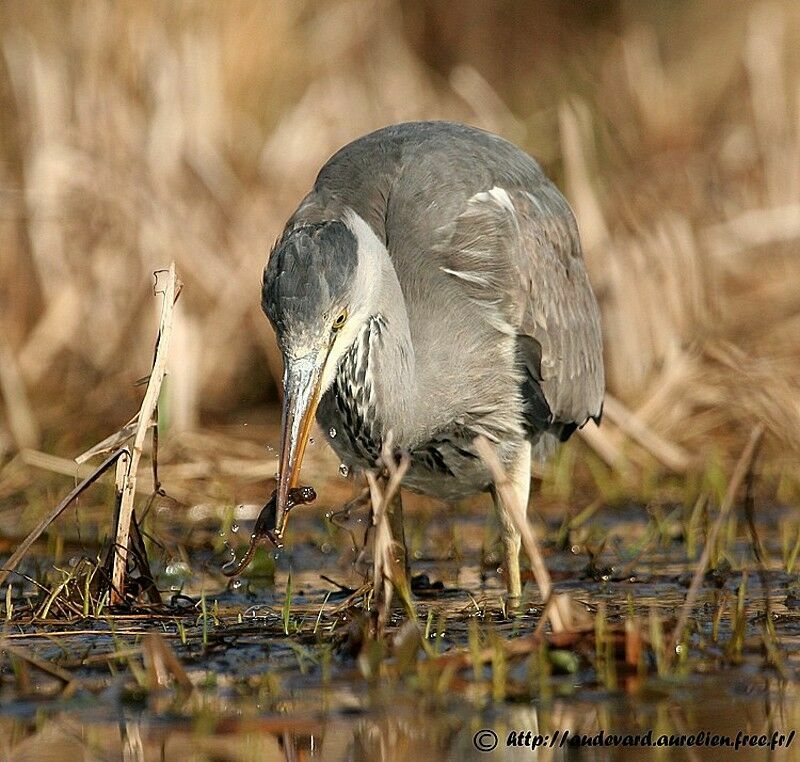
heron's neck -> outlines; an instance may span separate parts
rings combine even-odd
[[[382,437],[391,430],[395,447],[412,446],[411,433],[414,429],[412,418],[416,409],[417,381],[416,359],[412,342],[405,299],[395,269],[386,249],[382,247],[376,254],[378,260],[377,275],[372,292],[372,313],[377,319],[377,337],[371,341],[369,349],[370,381],[373,386]]]
[[[395,445],[402,448],[413,445],[412,434],[417,428],[412,416],[420,409],[417,403],[417,365],[404,294],[392,260],[384,242],[367,222],[352,210],[347,210],[342,217],[358,241],[358,297],[353,312],[361,316],[361,328],[351,350],[349,365],[358,377],[351,379],[351,389],[361,397],[360,404],[366,405],[364,424],[373,430],[369,432],[372,440],[383,440],[391,430]]]

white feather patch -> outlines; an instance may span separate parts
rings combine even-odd
[[[382,254],[386,254],[386,248],[383,243],[376,235],[371,227],[361,216],[351,209],[347,209],[342,216],[344,222],[355,236],[357,240],[359,251],[363,253]],[[375,257],[359,257],[359,261],[363,260],[374,261]]]
[[[516,211],[512,201],[507,191],[499,186],[495,186],[487,191],[480,191],[470,198],[470,203],[477,202],[481,203],[492,202],[503,208],[511,214],[515,214]]]
[[[459,271],[448,268],[442,267],[442,271],[450,275],[465,281],[471,283],[485,287],[489,285],[488,280],[480,273],[468,271]]]

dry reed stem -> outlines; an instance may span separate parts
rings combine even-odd
[[[800,235],[800,135],[797,92],[797,28],[793,4],[784,0],[735,9],[720,24],[697,24],[699,3],[689,3],[679,22],[686,34],[663,38],[651,18],[632,9],[620,34],[579,55],[580,69],[598,73],[589,89],[566,73],[550,87],[530,88],[534,69],[516,68],[490,86],[480,62],[435,73],[425,61],[429,43],[396,21],[403,11],[396,0],[355,10],[351,3],[335,3],[323,14],[306,2],[256,8],[246,26],[231,4],[200,4],[187,12],[88,0],[64,9],[63,35],[51,36],[52,14],[40,4],[22,15],[0,5],[3,111],[8,114],[0,197],[0,313],[36,420],[46,430],[90,430],[108,419],[117,383],[144,362],[147,301],[130,287],[169,255],[193,279],[185,326],[177,325],[172,347],[182,358],[168,392],[177,396],[177,424],[190,426],[204,409],[231,409],[243,402],[240,383],[258,353],[279,387],[281,362],[270,330],[249,297],[268,246],[326,158],[347,141],[382,124],[414,118],[446,118],[470,122],[517,140],[551,170],[562,161],[565,190],[575,209],[602,315],[608,388],[657,435],[691,452],[734,447],[734,433],[753,411],[728,399],[749,399],[751,382],[739,373],[719,374],[714,362],[691,350],[711,339],[733,341],[749,356],[791,360],[764,379],[766,396],[781,397],[780,384],[798,386],[798,260],[792,249]],[[615,469],[629,433],[588,427],[583,438]],[[50,403],[57,394],[69,403],[81,400],[84,367],[97,375],[96,396],[103,404],[68,405],[70,418]],[[0,423],[0,450],[11,448],[7,426]],[[781,436],[798,442],[797,427],[784,423]],[[531,99],[504,103],[505,92],[528,93]],[[203,336],[202,354],[191,347],[195,335]],[[250,29],[271,29],[254,43]],[[571,24],[580,35],[596,30]]]
[[[83,479],[93,472],[93,468],[85,463],[77,464],[75,460],[54,455],[37,450],[29,449],[23,449],[19,454],[19,460],[26,466],[77,479]]]
[[[85,479],[97,470],[85,463],[76,464],[74,459],[64,458],[39,451],[26,449],[21,451],[18,456],[21,463],[25,465],[76,479]],[[137,484],[137,493],[149,495],[152,491],[149,487]]]
[[[69,630],[60,630],[38,631],[8,633],[3,636],[7,640],[23,640],[40,638],[46,640],[61,637],[67,638],[74,637],[97,636],[98,629],[73,629]],[[151,619],[150,615],[137,617],[145,623],[141,629],[120,628],[114,630],[115,636],[126,636],[137,637],[142,636],[153,630],[148,629],[147,621]],[[177,633],[160,633],[162,637],[179,639],[181,634]],[[109,619],[125,621],[125,618],[111,615]],[[42,625],[51,624],[48,622],[41,622]]]
[[[719,513],[707,536],[702,555],[696,566],[688,592],[679,612],[676,625],[671,638],[666,658],[671,661],[676,655],[676,650],[698,596],[700,588],[721,528],[735,502],[737,492],[749,469],[765,431],[765,424],[759,423],[753,428],[747,443],[736,464],[720,507]]]
[[[155,413],[164,376],[166,372],[167,359],[173,323],[174,305],[180,291],[174,261],[169,268],[162,298],[162,307],[155,356],[146,391],[138,416],[138,423],[131,451],[130,459],[121,486],[121,496],[117,520],[111,583],[111,605],[118,604],[123,600],[127,564],[128,544],[135,497],[138,465],[143,451],[145,439]]]
[[[12,645],[6,642],[6,636],[0,639],[0,652],[7,652],[23,660],[42,672],[58,679],[66,686],[72,685],[77,688],[79,683],[75,677],[67,671],[47,661],[36,656],[23,647]]]
[[[603,415],[671,471],[678,473],[683,473],[688,470],[693,459],[689,452],[658,434],[632,411],[610,394],[606,392],[604,402]]]
[[[530,561],[533,574],[543,600],[547,603],[552,596],[552,581],[539,546],[535,531],[527,516],[527,506],[521,504],[495,449],[486,437],[478,436],[473,441],[476,450],[489,471],[502,501],[506,506],[521,536],[523,545]],[[568,598],[560,595],[555,595],[552,607],[546,608],[553,631],[557,633],[568,629],[571,621]]]
[[[395,462],[391,447],[391,436],[387,436],[382,449],[381,462],[388,472],[389,476],[385,490],[381,491],[376,474],[369,469],[365,472],[373,508],[373,524],[375,528],[373,581],[373,588],[379,596],[380,607],[379,614],[379,621],[386,621],[394,588],[400,592],[404,605],[408,604],[408,589],[397,589],[402,585],[406,588],[405,570],[398,570],[399,561],[395,556],[397,538],[392,537],[388,513],[389,507],[410,465],[410,458],[407,452],[401,455],[399,462]]]
[[[590,156],[595,148],[591,141],[592,129],[592,119],[588,104],[577,98],[573,98],[571,103],[561,102],[558,110],[560,142],[566,177],[567,192],[574,207],[579,224],[582,243],[589,259],[608,239],[609,233],[600,202],[591,179]]]
[[[393,545],[388,519],[386,515],[384,498],[379,486],[376,475],[371,471],[366,471],[365,475],[369,488],[373,511],[373,523],[375,529],[373,569],[373,589],[380,602],[380,615],[383,619],[391,603],[392,593],[391,576],[391,556]]]
[[[74,458],[75,463],[82,464],[94,457],[116,449],[133,436],[137,430],[138,426],[138,412],[127,424],[118,431],[110,435],[104,439]]]
[[[4,401],[8,422],[9,430],[18,449],[37,447],[39,443],[40,433],[16,359],[4,337],[0,335],[0,395]]]
[[[49,302],[46,309],[32,330],[24,345],[19,352],[19,365],[23,376],[29,384],[36,384],[46,373],[49,368],[55,363],[58,352],[70,345],[80,326],[81,320],[81,295],[73,286],[65,285],[62,291]]]
[[[601,430],[593,420],[589,420],[578,432],[584,441],[609,467],[617,471],[626,478],[632,478],[632,466],[617,442],[610,437],[607,429]]]
[[[159,632],[149,632],[143,637],[142,649],[150,683],[152,689],[168,687],[170,675],[178,686],[187,691],[192,691],[194,686],[185,669],[169,644]]]

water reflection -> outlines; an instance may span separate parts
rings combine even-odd
[[[738,670],[702,680],[694,678],[681,682],[647,681],[636,695],[596,694],[523,704],[487,704],[480,707],[452,697],[436,700],[406,692],[381,694],[379,686],[351,704],[354,710],[326,715],[313,708],[318,697],[307,697],[282,707],[285,713],[257,715],[252,704],[192,706],[192,713],[182,715],[165,706],[152,705],[139,714],[120,707],[107,709],[107,716],[98,716],[96,705],[88,715],[77,705],[28,716],[0,716],[0,758],[10,760],[120,759],[131,760],[297,760],[318,759],[333,762],[349,760],[480,759],[514,760],[667,759],[728,759],[734,750],[702,745],[715,735],[735,739],[739,733],[762,735],[768,738],[800,729],[800,708],[796,685]],[[565,732],[596,742],[609,737],[651,733],[653,743],[662,735],[685,736],[696,734],[695,748],[587,747],[560,746]],[[798,740],[788,748],[744,748],[737,756],[744,760],[797,759]],[[329,704],[342,707],[348,703],[329,695]]]

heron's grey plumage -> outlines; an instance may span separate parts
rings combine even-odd
[[[534,431],[544,428],[561,436],[601,413],[604,386],[601,335],[597,308],[581,255],[579,237],[572,212],[563,197],[539,172],[539,184],[530,183],[528,189],[495,187],[475,194],[453,223],[452,234],[443,248],[449,265],[446,271],[463,281],[465,290],[496,322],[498,329],[518,336],[517,351],[524,374],[527,429]]]
[[[478,433],[496,442],[502,459],[511,464],[527,439],[539,452],[601,413],[604,384],[598,311],[583,262],[576,223],[567,202],[531,157],[501,138],[473,128],[445,122],[417,122],[383,128],[342,148],[322,168],[313,188],[290,219],[265,273],[265,309],[281,335],[281,274],[294,266],[292,278],[324,281],[302,291],[308,297],[329,288],[358,295],[357,323],[341,349],[316,415],[331,444],[345,463],[371,468],[389,431],[396,447],[410,451],[413,463],[404,483],[412,488],[451,499],[487,488],[490,477],[470,445]],[[347,266],[334,265],[335,278],[326,271],[326,259],[309,255],[309,230],[320,238],[331,224],[343,224],[356,240],[357,264],[342,250]],[[320,295],[319,322],[329,305]],[[306,309],[315,310],[314,298],[306,299]]]

